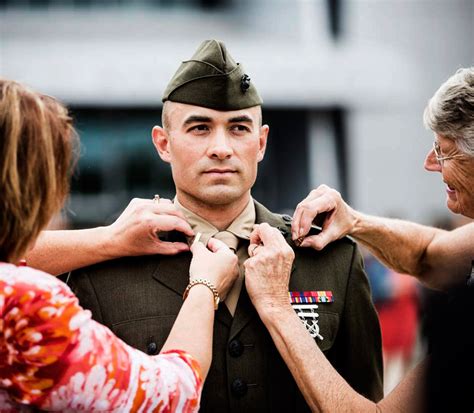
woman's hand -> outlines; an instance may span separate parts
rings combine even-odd
[[[188,236],[193,236],[194,233],[182,213],[175,207],[171,201],[163,198],[158,201],[146,199],[134,198],[114,223],[104,229],[106,233],[106,251],[113,257],[154,254],[172,255],[189,250],[188,244],[179,242],[168,242],[160,240],[158,236],[158,232],[179,231]]]
[[[191,249],[193,256],[190,267],[190,280],[201,278],[209,280],[215,287],[219,294],[221,301],[225,300],[228,293],[235,281],[238,275],[238,260],[236,255],[221,241],[211,237],[208,243],[208,248],[200,242],[196,242],[192,245]]]
[[[291,270],[294,259],[294,252],[277,229],[265,223],[259,225],[255,226],[250,238],[249,252],[250,258],[244,263],[245,271],[245,284],[249,295],[258,312],[276,307],[289,305],[288,289]]]
[[[342,198],[339,192],[325,185],[321,185],[316,189],[311,191],[307,197],[302,201],[298,205],[294,212],[292,224],[292,236],[294,241],[298,240],[301,247],[311,247],[317,250],[321,250],[329,243],[351,233],[355,228],[357,221],[357,212],[350,207]],[[318,235],[307,236],[315,219],[318,219],[318,215],[322,217],[322,230]]]

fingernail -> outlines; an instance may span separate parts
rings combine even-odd
[[[304,227],[300,226],[298,232],[298,237],[302,237],[303,235],[303,228]]]

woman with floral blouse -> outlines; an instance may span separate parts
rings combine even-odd
[[[110,330],[91,319],[90,312],[81,308],[77,299],[67,286],[51,275],[17,264],[55,213],[60,209],[67,195],[70,174],[74,160],[73,154],[77,139],[67,110],[53,98],[39,94],[16,82],[0,79],[0,247],[0,412],[28,411],[34,408],[51,411],[72,412],[193,412],[198,410],[201,390],[211,362],[212,332],[216,299],[225,297],[237,274],[237,257],[222,243],[214,239],[207,250],[200,242],[192,246],[193,258],[190,269],[190,289],[171,332],[159,355],[150,357],[122,342]]]

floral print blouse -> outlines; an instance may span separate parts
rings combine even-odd
[[[127,345],[119,339],[106,327],[92,320],[90,311],[80,308],[77,299],[66,285],[52,276],[28,267],[19,267],[0,262],[0,412],[30,411],[30,406],[50,411],[73,412],[194,412],[198,410],[202,384],[202,379],[198,363],[183,351],[169,351],[156,356],[149,356]]]

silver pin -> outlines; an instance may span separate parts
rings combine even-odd
[[[200,239],[202,235],[200,232],[197,232],[192,243],[191,247],[192,247],[198,242],[199,242]]]

